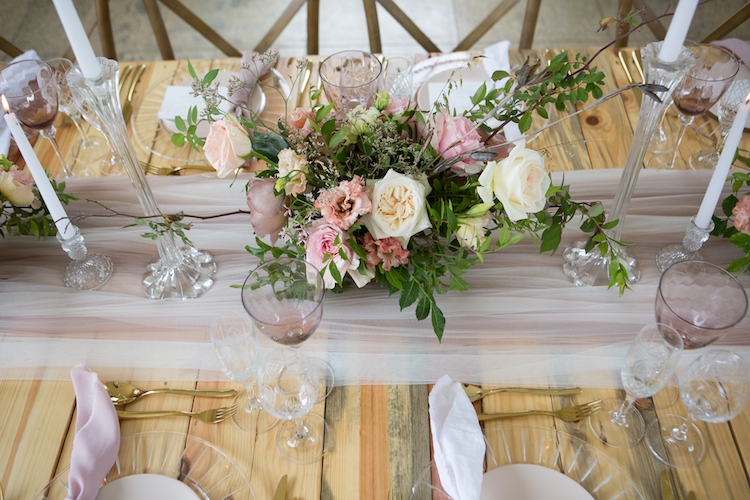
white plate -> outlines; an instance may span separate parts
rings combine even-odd
[[[199,499],[198,495],[188,486],[182,482],[166,476],[155,474],[137,474],[118,479],[102,486],[95,500],[188,500]]]
[[[577,482],[555,470],[543,466],[527,464],[513,464],[494,469],[484,474],[480,499],[485,500],[593,500],[592,496]]]
[[[227,71],[219,71],[212,85],[218,84],[220,93],[224,97],[231,100],[231,96],[227,94],[227,87],[231,79],[234,77],[240,78],[240,73]],[[260,85],[256,85],[252,97],[252,101],[250,107],[256,115],[260,115],[265,108],[266,102],[266,96]],[[196,135],[203,140],[207,137],[210,127],[209,123],[205,120],[200,120],[196,125]],[[174,119],[164,118],[159,118],[161,125],[171,133],[179,133]],[[184,87],[188,88],[192,87],[192,78],[183,81],[176,85],[178,87]],[[192,102],[188,102],[183,110],[179,115],[185,119],[189,106],[194,105]],[[199,98],[198,111],[199,117],[204,107],[202,98]],[[205,75],[197,75],[202,79]],[[168,86],[167,92],[171,91]],[[223,105],[227,101],[222,101]]]
[[[453,87],[448,95],[450,110],[456,109],[457,115],[472,107],[471,98],[479,87],[486,82],[488,92],[495,84],[481,65],[472,65],[472,67],[463,67],[456,69],[447,70],[437,73],[426,80],[419,88],[416,95],[416,100],[420,109],[429,110],[435,102],[441,97],[442,93],[448,91],[448,82],[454,82]]]

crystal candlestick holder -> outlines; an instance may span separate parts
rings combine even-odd
[[[113,271],[113,265],[110,259],[104,255],[93,253],[88,253],[84,239],[77,226],[71,224],[70,226],[74,231],[74,236],[67,240],[62,238],[61,233],[57,232],[57,238],[63,249],[73,261],[67,267],[64,277],[64,284],[70,288],[86,290],[94,290],[100,287],[108,281]]]
[[[695,223],[695,217],[692,217],[686,231],[682,244],[675,244],[666,246],[662,248],[656,257],[656,264],[662,272],[675,263],[688,260],[704,260],[699,251],[705,241],[707,241],[711,232],[715,226],[712,220],[710,223],[710,227],[706,229],[698,227]]]
[[[116,61],[103,58],[97,58],[103,70],[98,78],[90,79],[84,77],[78,65],[68,72],[68,83],[93,110],[103,125],[104,129],[112,141],[112,145],[123,159],[129,177],[144,211],[147,217],[160,216],[161,214],[128,134],[121,110],[117,87],[119,67]],[[213,284],[212,276],[216,271],[216,266],[210,254],[191,247],[178,248],[171,236],[163,234],[157,237],[158,258],[147,266],[148,271],[143,280],[146,296],[153,299],[170,298],[196,298],[209,289]]]
[[[619,241],[627,212],[651,137],[662,114],[666,99],[687,72],[696,62],[693,52],[684,46],[675,62],[664,62],[657,57],[663,42],[656,42],[648,45],[640,51],[644,66],[644,83],[663,86],[668,90],[658,93],[661,102],[648,98],[644,95],[634,136],[613,203],[606,222],[619,221],[616,227],[605,232],[611,239]],[[587,253],[585,240],[565,249],[563,255],[564,261],[563,270],[576,286],[605,285],[609,283],[609,271],[610,259],[608,255],[602,255],[597,248]],[[627,268],[629,283],[634,283],[641,279],[637,261],[628,255],[623,247],[617,245],[618,260]]]

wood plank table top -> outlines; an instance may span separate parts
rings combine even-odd
[[[276,450],[276,430],[256,435],[243,433],[230,422],[212,425],[197,420],[177,417],[121,422],[122,435],[151,430],[172,431],[193,435],[213,443],[233,460],[250,481],[256,499],[270,499],[282,475],[290,477],[287,498],[297,497],[301,500],[409,499],[413,485],[432,460],[427,399],[431,386],[424,385],[338,386],[313,410],[326,418],[333,435],[334,447],[321,461],[304,466],[287,463]],[[69,381],[44,380],[42,366],[37,380],[0,380],[0,482],[8,500],[31,499],[68,464],[75,431],[76,414],[74,389]],[[537,144],[550,146],[551,170],[623,167],[638,116],[640,94],[630,90],[600,106],[545,132]],[[714,424],[697,423],[707,442],[707,453],[701,465],[690,469],[670,469],[678,499],[684,500],[692,490],[698,499],[750,499],[750,407],[744,412],[728,423]],[[548,416],[490,422],[487,427],[528,425],[560,430],[590,443],[600,453],[614,462],[632,479],[646,499],[662,499],[660,478],[665,466],[653,456],[644,441],[629,449],[617,449],[601,444],[585,422],[565,423]],[[514,394],[493,394],[475,405],[485,412],[531,409],[555,409],[600,398],[623,397],[622,389],[585,389],[581,395],[566,397]],[[217,406],[217,399],[170,395],[151,395],[126,407],[134,411],[175,409],[199,411]],[[607,91],[640,79],[629,50],[622,59],[613,51],[604,51],[595,64],[607,74]],[[684,168],[691,151],[713,145],[710,132],[718,126],[715,118],[703,117],[686,133],[676,168]],[[168,78],[186,65],[185,61],[149,62],[135,93],[136,103],[156,80]],[[160,387],[218,389],[241,387],[229,382],[206,382],[197,377],[196,381],[139,381],[133,383],[143,389]],[[664,389],[654,399],[655,410],[642,410],[647,423],[664,413],[688,414],[680,402],[663,408],[674,393]],[[59,126],[57,138],[67,155],[78,135],[72,127]],[[43,164],[55,165],[52,149],[40,139],[34,145]],[[263,116],[273,120],[284,112],[283,102],[270,98]],[[511,62],[518,65],[527,56],[548,58],[548,51],[512,51]],[[296,60],[280,59],[276,69],[283,75],[293,74]],[[676,135],[678,118],[670,111],[665,128],[668,134]],[[171,163],[140,150],[141,160],[157,164]],[[226,67],[237,60],[196,61],[211,67]],[[746,133],[740,148],[750,150],[750,138]],[[298,88],[292,88],[291,103],[296,103]],[[313,58],[315,76],[320,58]],[[595,51],[587,48],[581,52],[591,56]],[[535,118],[535,128],[543,122]]]

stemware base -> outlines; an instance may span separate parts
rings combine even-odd
[[[700,150],[699,150],[692,154],[689,159],[689,164],[691,169],[714,169],[718,162],[720,155],[716,149],[710,148],[705,148]]]
[[[103,159],[109,152],[109,148],[108,144],[104,138],[100,136],[90,135],[87,142],[80,138],[71,148],[71,157],[78,162],[91,163]]]
[[[589,418],[589,426],[601,442],[615,448],[629,448],[638,444],[644,435],[645,425],[643,418],[638,410],[632,406],[628,411],[621,413],[620,411],[627,402],[619,399],[604,399],[602,410]]]
[[[182,260],[181,264],[165,262],[161,259],[156,259],[147,266],[148,272],[144,275],[143,284],[146,288],[146,296],[153,299],[172,298],[196,298],[207,291],[213,284],[212,276],[217,271],[217,266],[210,253],[198,250],[192,247],[184,247],[178,250]]]
[[[610,257],[601,255],[597,248],[590,252],[585,251],[586,241],[578,241],[574,246],[566,248],[563,254],[563,271],[571,280],[575,286],[596,286],[609,284],[609,271]],[[628,256],[624,249],[620,249],[620,256],[618,260],[626,267],[629,280],[631,284],[640,281],[640,272],[636,259]]]
[[[112,275],[113,269],[113,265],[110,259],[104,255],[93,253],[87,253],[86,257],[82,260],[71,262],[67,267],[63,279],[65,285],[70,288],[85,290],[93,290],[97,289],[106,283]]]
[[[331,448],[333,441],[331,430],[326,421],[321,417],[313,413],[309,413],[299,421],[291,420],[286,422],[280,427],[277,440],[278,449],[284,458],[288,461],[295,464],[307,464],[316,462],[322,458]]]
[[[260,406],[257,400],[253,401],[253,406],[257,406],[257,408],[251,407],[247,391],[242,391],[234,398],[233,403],[238,405],[238,411],[232,417],[232,421],[236,427],[245,432],[251,434],[260,434],[266,432],[275,426],[278,420],[263,409]]]
[[[678,262],[695,260],[702,261],[704,260],[703,256],[697,251],[692,252],[685,248],[683,244],[672,244],[662,248],[656,256],[656,263],[658,268],[663,272],[672,265]]]
[[[667,465],[678,468],[690,468],[700,463],[705,454],[705,442],[699,429],[686,418],[676,415],[663,415],[649,425],[646,433],[647,443],[652,452],[659,460]]]

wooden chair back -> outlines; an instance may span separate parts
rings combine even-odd
[[[269,49],[273,43],[304,4],[307,4],[307,53],[310,55],[316,55],[319,51],[319,11],[320,9],[319,0],[292,0],[288,6],[262,39],[254,49],[256,52],[263,52]]]

